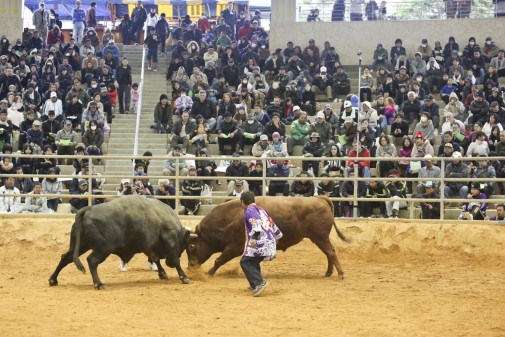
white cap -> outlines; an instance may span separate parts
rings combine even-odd
[[[320,111],[316,114],[316,118],[325,118],[325,116],[323,112],[321,111]]]
[[[320,68],[320,69],[321,74],[323,72],[327,72],[327,68],[323,66],[323,67]]]
[[[55,92],[51,92],[50,97],[52,98],[53,97],[57,97],[57,93]]]
[[[453,153],[452,156],[454,158],[461,158],[462,156],[463,155],[459,152],[457,151]]]
[[[352,103],[349,101],[345,101],[344,104],[344,108],[352,107]]]
[[[127,179],[122,179],[121,181],[121,185],[122,184],[128,183],[131,184],[131,180],[126,178]]]
[[[433,158],[431,154],[426,154],[424,157],[425,161],[427,159],[429,159]]]
[[[293,110],[293,112],[296,111],[301,110],[301,108],[297,105],[293,106],[292,112]]]
[[[264,134],[263,133],[260,137],[260,141],[267,140],[268,140],[268,136]]]

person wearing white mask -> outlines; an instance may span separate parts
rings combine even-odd
[[[432,49],[430,45],[429,47],[428,41],[425,37],[424,39],[422,39],[421,45],[417,48],[417,52],[421,53],[421,55],[422,59],[426,62],[428,62],[429,58],[432,57]]]
[[[245,145],[253,145],[258,142],[263,132],[263,125],[259,121],[255,119],[255,115],[252,113],[248,114],[246,122],[241,125],[241,131],[239,134],[239,154],[243,154]]]
[[[435,138],[434,130],[434,126],[430,118],[430,114],[427,112],[421,112],[420,122],[416,124],[416,126],[413,132],[413,134],[417,134],[419,130],[422,134],[424,139],[429,141],[433,146]]]

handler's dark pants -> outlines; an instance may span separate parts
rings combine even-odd
[[[255,288],[263,282],[263,279],[261,275],[261,270],[260,263],[263,261],[264,257],[256,257],[242,256],[240,263],[241,267],[246,277],[250,284],[251,289]]]

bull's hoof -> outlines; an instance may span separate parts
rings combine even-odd
[[[58,281],[55,279],[51,279],[50,277],[49,282],[49,286],[56,286],[58,285]]]
[[[181,276],[183,277],[180,277],[182,283],[184,284],[188,284],[190,283],[190,279],[186,276]]]
[[[331,277],[333,272],[326,272],[325,275],[325,277]]]
[[[339,273],[338,275],[338,279],[343,280],[344,278],[344,273]]]
[[[168,280],[168,276],[166,272],[162,273],[159,273],[159,278],[163,280]]]
[[[95,284],[94,286],[96,290],[101,290],[105,289],[105,285],[102,283],[98,284]]]
[[[215,271],[211,269],[212,270],[209,270],[207,274],[209,275],[207,276],[213,277],[215,273]]]

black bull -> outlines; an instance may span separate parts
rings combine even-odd
[[[177,269],[179,277],[183,283],[190,283],[180,265],[180,256],[187,246],[190,236],[190,230],[183,227],[174,211],[170,207],[155,199],[133,195],[118,198],[108,203],[84,208],[77,213],[71,230],[69,250],[63,255],[56,269],[49,279],[49,283],[52,287],[58,284],[57,277],[61,270],[73,261],[77,268],[84,273],[85,269],[78,257],[89,250],[92,250],[87,259],[95,288],[101,290],[104,286],[98,277],[97,268],[109,255],[114,254],[120,257],[124,262],[128,262],[136,253],[145,253],[157,264],[159,279],[167,279],[167,275],[159,260],[165,258],[167,266]]]
[[[344,274],[335,250],[329,239],[332,226],[343,241],[349,242],[336,226],[333,213],[333,204],[329,198],[322,196],[308,198],[296,197],[257,197],[255,203],[267,210],[283,234],[277,245],[277,250],[284,250],[298,243],[304,238],[310,238],[327,257],[328,264],[326,273],[327,277],[332,276],[334,266],[342,280]],[[232,259],[241,255],[245,247],[244,211],[239,200],[234,200],[218,205],[197,226],[188,246],[187,251],[190,266],[199,266],[209,259],[212,254],[221,252],[214,265],[209,271],[210,275],[214,275],[218,268]]]

